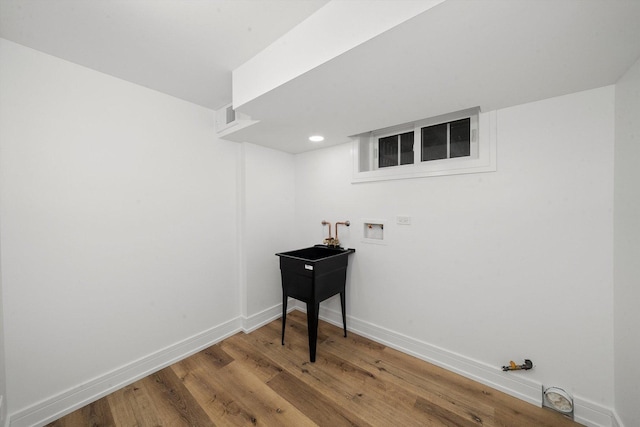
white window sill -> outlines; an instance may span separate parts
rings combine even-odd
[[[449,159],[440,161],[420,162],[416,164],[391,167],[369,171],[360,172],[359,168],[360,162],[360,143],[358,139],[354,140],[352,153],[353,159],[353,170],[352,183],[357,183],[388,180],[405,179],[475,173],[492,172],[497,170],[496,159],[496,126],[496,112],[479,113],[479,147],[478,158],[463,158]]]

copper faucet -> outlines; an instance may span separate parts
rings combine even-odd
[[[339,247],[340,243],[338,237],[338,227],[339,223],[341,225],[350,226],[350,222],[348,221],[340,222],[336,222],[336,237],[334,238],[332,237],[331,228],[331,223],[327,222],[328,221],[323,220],[321,225],[328,225],[329,227],[329,237],[323,240],[323,243],[329,246],[330,247]]]
[[[335,241],[337,240],[332,237],[331,227],[332,227],[330,222],[323,220],[321,225],[328,225],[329,227],[329,237],[323,240],[323,244],[325,244],[331,247],[336,246],[338,246],[339,242]]]
[[[336,242],[336,246],[339,246],[338,233],[338,225],[341,225],[350,226],[350,221],[346,220],[348,221],[340,222],[336,222],[336,228],[335,226],[336,236],[335,240]]]
[[[328,238],[332,238],[332,234],[331,229],[332,226],[331,223],[324,220],[322,221],[322,225],[328,225],[329,227],[329,234]]]

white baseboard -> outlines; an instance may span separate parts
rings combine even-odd
[[[261,312],[251,316],[243,318],[242,328],[245,333],[249,333],[258,328],[282,316],[282,304],[278,304]]]
[[[620,418],[617,412],[614,409],[613,414],[612,423],[612,427],[624,427],[624,424]]]
[[[282,315],[282,304],[280,303],[251,316],[247,317],[243,319],[243,330],[245,333],[249,333],[254,330],[269,323],[274,320],[279,319]],[[290,312],[297,308],[296,301],[293,299],[289,299],[287,312]]]
[[[0,395],[0,426],[4,426],[5,425],[9,423],[5,423],[5,419],[6,415],[4,403],[4,395]]]
[[[92,402],[104,396],[208,347],[242,330],[242,319],[238,317],[151,354],[67,391],[51,397],[39,403],[13,414],[9,414],[9,427],[23,427],[42,426]]]
[[[574,420],[577,422],[589,427],[623,427],[622,424],[617,423],[615,411],[610,408],[608,408],[578,396],[574,396]]]

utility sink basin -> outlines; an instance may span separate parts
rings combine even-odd
[[[334,256],[348,254],[356,251],[353,249],[332,248],[321,245],[316,246],[310,247],[277,254],[276,255],[284,257],[301,259],[309,261],[316,261]]]
[[[335,295],[340,293],[342,311],[344,335],[346,337],[345,291],[348,256],[356,251],[353,249],[332,248],[322,245],[310,247],[276,254],[280,259],[283,295],[282,344],[284,345],[287,306],[287,302],[289,297],[305,302],[307,306],[307,314],[310,356],[310,361],[315,363],[316,351],[319,303]]]

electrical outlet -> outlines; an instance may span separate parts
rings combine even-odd
[[[410,225],[411,223],[411,216],[399,215],[396,217],[396,220],[397,224],[402,225]]]

